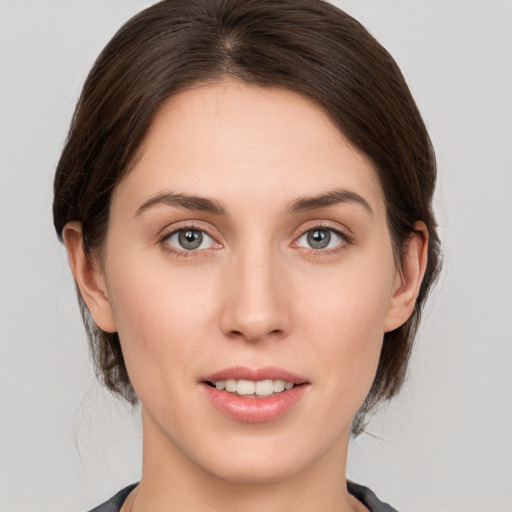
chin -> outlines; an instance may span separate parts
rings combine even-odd
[[[223,481],[238,484],[266,484],[280,482],[292,478],[312,465],[314,461],[320,458],[322,452],[318,453],[312,447],[308,450],[307,439],[295,439],[288,432],[287,439],[280,436],[269,438],[263,435],[256,438],[250,435],[247,439],[232,437],[231,442],[217,444],[216,449],[212,451],[211,447],[197,447],[195,462],[211,475]]]
[[[281,460],[276,455],[271,459],[263,461],[256,455],[252,461],[246,458],[242,461],[231,460],[229,464],[216,465],[207,469],[211,475],[223,481],[235,484],[244,485],[271,484],[283,481],[293,477],[300,471],[300,467],[290,462]]]

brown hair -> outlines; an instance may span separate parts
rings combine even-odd
[[[364,427],[364,415],[379,401],[393,397],[402,385],[413,341],[427,294],[440,269],[440,251],[432,205],[436,174],[435,157],[426,128],[400,70],[388,52],[353,18],[329,3],[318,0],[164,0],[139,13],[122,27],[101,53],[86,80],[56,172],[53,209],[55,228],[60,238],[65,223],[74,220],[82,222],[84,249],[89,256],[101,249],[106,234],[112,192],[124,174],[128,172],[157,109],[170,96],[197,83],[231,77],[250,84],[285,88],[307,96],[321,106],[351,143],[371,159],[377,169],[387,205],[388,222],[397,262],[401,260],[401,250],[407,242],[417,221],[424,221],[429,231],[428,265],[413,314],[404,325],[385,335],[378,370],[370,392],[353,423],[353,431],[358,434]],[[77,294],[88,334],[97,373],[108,388],[135,403],[136,397],[127,373],[117,333],[104,333],[93,322],[82,298]]]

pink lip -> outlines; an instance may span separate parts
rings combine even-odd
[[[283,415],[292,407],[300,401],[310,387],[306,380],[297,375],[275,367],[267,367],[256,369],[251,369],[244,367],[233,367],[213,374],[201,380],[201,388],[216,408],[229,417],[235,420],[252,423],[259,423],[273,420]],[[239,380],[243,379],[255,381],[264,380],[281,380],[294,383],[296,387],[267,397],[260,398],[239,396],[210,386],[207,382],[214,382],[229,379]]]

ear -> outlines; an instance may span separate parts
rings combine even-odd
[[[399,327],[407,321],[413,312],[425,272],[428,258],[428,231],[424,222],[416,222],[414,226],[414,230],[404,249],[401,265],[401,268],[397,270],[394,280],[392,294],[385,321],[385,332],[391,331]]]
[[[80,222],[74,221],[65,224],[62,235],[67,252],[69,263],[82,297],[86,304],[97,326],[105,332],[116,332],[117,330],[113,313],[110,302],[108,297],[106,283],[99,263],[94,257],[86,255],[83,243],[82,232],[82,226]]]

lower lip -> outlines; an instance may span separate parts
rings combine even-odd
[[[259,398],[240,396],[221,390],[219,390],[203,382],[201,386],[215,407],[229,417],[238,421],[253,423],[260,423],[273,420],[283,415],[291,408],[300,401],[310,386],[306,384],[296,386],[289,390],[266,397]]]

